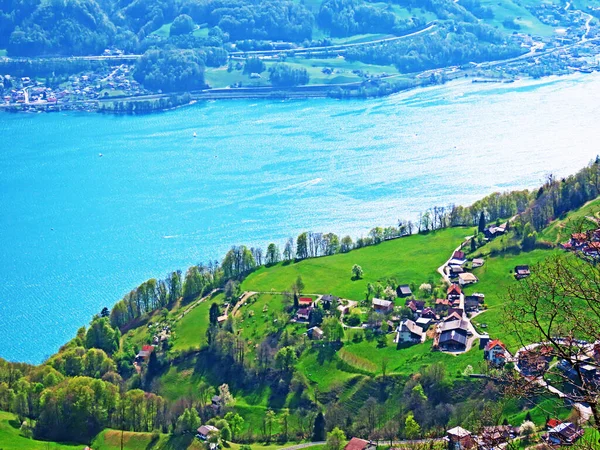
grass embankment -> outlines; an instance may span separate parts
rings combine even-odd
[[[432,281],[436,283],[440,277],[436,269],[447,260],[452,252],[471,231],[471,228],[451,228],[423,235],[415,235],[385,242],[381,244],[327,257],[309,259],[294,263],[280,263],[272,267],[264,267],[249,275],[242,284],[242,290],[267,292],[272,290],[277,291],[288,290],[300,274],[305,284],[304,292],[324,294],[330,293],[344,298],[358,300],[364,299],[367,284],[394,277],[400,285],[414,283],[418,286],[422,283]],[[351,269],[354,264],[360,265],[365,273],[363,279],[351,280]]]
[[[600,198],[589,202],[579,209],[568,213],[563,217],[553,221],[539,234],[538,239],[546,241],[554,244],[563,243],[569,240],[571,233],[581,231],[577,228],[581,226],[584,230],[593,228],[597,225],[590,218],[600,219]]]
[[[13,450],[18,450],[22,449],[31,450],[68,450],[81,449],[85,447],[80,444],[64,444],[52,442],[41,441],[27,438],[22,436],[19,429],[20,425],[15,415],[11,413],[0,411],[0,449]]]

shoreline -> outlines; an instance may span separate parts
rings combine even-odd
[[[0,105],[0,111],[10,113],[46,113],[72,111],[121,115],[138,115],[164,112],[188,106],[204,101],[233,100],[306,100],[322,98],[329,98],[341,100],[384,98],[399,93],[436,86],[440,86],[462,80],[470,84],[489,85],[506,85],[521,81],[545,80],[554,77],[562,78],[572,76],[593,74],[597,72],[577,71],[567,74],[552,74],[540,77],[524,76],[508,78],[476,76],[463,72],[455,72],[453,76],[442,82],[431,82],[427,75],[444,69],[433,69],[417,74],[410,74],[414,78],[401,78],[401,74],[374,80],[376,84],[368,81],[342,84],[326,84],[299,86],[283,88],[278,87],[213,88],[200,91],[153,94],[129,97],[114,97],[109,99],[80,101],[66,104],[37,103],[13,105]],[[361,88],[374,88],[390,80],[404,80],[406,84],[402,86],[394,86],[388,83],[389,91],[379,95],[368,95],[368,93],[358,93]],[[158,108],[150,107],[136,111],[135,106],[145,103],[148,107],[151,103],[187,95],[190,101]],[[103,105],[110,105],[120,103],[133,106],[131,110],[117,110],[103,109]]]

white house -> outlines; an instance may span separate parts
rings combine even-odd
[[[408,319],[401,322],[398,327],[395,342],[400,343],[420,343],[423,341],[424,333],[422,328],[413,321]]]

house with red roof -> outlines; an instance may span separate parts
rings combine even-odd
[[[344,450],[376,450],[376,445],[372,441],[368,441],[359,438],[353,437],[344,448]]]
[[[484,349],[484,359],[492,364],[496,366],[501,366],[505,364],[507,356],[507,352],[505,344],[501,340],[496,339],[488,342],[488,343]]]
[[[447,299],[452,301],[457,300],[459,300],[461,295],[462,295],[462,291],[461,287],[457,284],[453,284],[448,287],[447,292]]]
[[[309,308],[313,307],[313,299],[309,297],[300,297],[298,301],[300,307],[303,308]]]

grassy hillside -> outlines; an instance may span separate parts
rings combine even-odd
[[[589,218],[600,218],[600,198],[587,203],[579,209],[568,213],[565,216],[555,220],[539,235],[539,239],[541,239],[555,244],[567,241],[572,233],[580,230],[574,230],[579,226],[589,229],[593,228],[597,225]]]
[[[531,265],[541,262],[557,250],[547,250],[537,249],[530,252],[523,252],[516,254],[509,253],[487,258],[483,267],[475,269],[473,273],[479,278],[479,283],[469,287],[464,291],[468,295],[475,292],[485,293],[485,302],[490,308],[471,320],[480,331],[489,333],[492,338],[498,338],[504,341],[510,350],[514,351],[521,346],[504,322],[503,310],[508,300],[507,294],[509,289],[518,283],[514,277],[514,266],[519,265]],[[486,324],[487,328],[481,328],[481,324]]]
[[[68,450],[81,449],[84,447],[79,444],[65,444],[35,440],[27,438],[22,436],[19,429],[20,425],[15,415],[11,413],[0,411],[0,449],[11,450],[18,450],[22,449],[31,450]]]
[[[367,284],[394,277],[400,284],[420,283],[432,281],[436,282],[440,277],[435,270],[449,258],[451,253],[472,230],[468,228],[451,228],[423,235],[415,235],[381,243],[381,244],[327,257],[304,260],[296,263],[281,263],[273,267],[263,267],[250,275],[242,284],[243,290],[268,292],[272,290],[277,291],[289,290],[290,286],[300,274],[305,284],[305,293],[330,293],[345,298],[359,300],[364,298]],[[365,273],[362,280],[351,280],[351,269],[354,264],[360,265]]]

